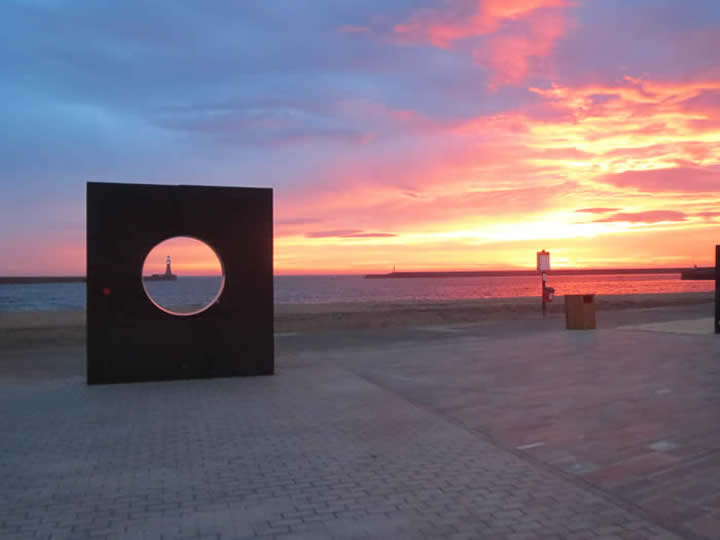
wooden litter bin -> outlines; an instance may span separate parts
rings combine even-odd
[[[585,295],[565,295],[565,302],[566,324],[567,329],[596,329],[596,320],[594,294],[587,294]]]

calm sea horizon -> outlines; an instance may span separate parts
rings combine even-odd
[[[536,276],[521,276],[445,278],[366,279],[361,275],[309,275],[295,276],[283,275],[274,277],[275,303],[317,304],[322,303],[447,301],[492,298],[534,297],[540,295],[540,278]],[[555,295],[596,293],[600,295],[705,292],[714,290],[714,281],[682,281],[679,274],[642,274],[630,275],[601,275],[548,276],[548,286],[555,287]],[[41,283],[37,284],[0,284],[0,312],[37,311],[75,311],[85,309],[85,283]],[[212,299],[217,289],[219,277],[180,277],[169,290],[172,297],[172,303],[196,304],[198,291]]]

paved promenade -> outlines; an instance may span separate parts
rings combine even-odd
[[[718,487],[717,447],[718,391],[717,346],[714,337],[615,329],[567,334],[556,319],[518,325],[523,334],[502,333],[501,326],[421,329],[371,334],[279,337],[278,375],[272,377],[86,387],[82,373],[82,347],[28,348],[0,352],[0,538],[486,538],[490,539],[593,538],[655,539],[717,537],[714,511],[705,496]],[[659,496],[674,500],[682,488],[695,513],[672,517],[643,502]],[[683,467],[704,470],[703,490]],[[653,475],[668,470],[676,482]]]
[[[485,436],[502,447],[583,484],[599,488],[618,502],[640,507],[657,521],[679,528],[685,536],[720,537],[720,339],[711,334],[712,320],[702,319],[693,323],[687,320],[584,332],[544,331],[527,335],[499,336],[492,331],[454,334],[444,342],[427,343],[418,347],[407,341],[391,351],[349,350],[334,353],[336,363],[422,408]]]

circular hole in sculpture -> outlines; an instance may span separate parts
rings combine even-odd
[[[145,259],[142,270],[142,282],[145,292],[149,299],[156,307],[169,314],[180,316],[196,315],[208,309],[218,302],[224,288],[225,280],[222,263],[216,252],[206,243],[198,239],[185,236],[180,236],[164,240],[151,249]]]

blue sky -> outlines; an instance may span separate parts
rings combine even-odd
[[[0,134],[0,253],[0,273],[84,273],[84,185],[87,180],[263,186],[276,188],[277,267],[281,271],[363,271],[399,262],[425,268],[442,258],[459,267],[472,267],[468,249],[492,250],[494,264],[520,265],[532,242],[554,241],[568,264],[614,265],[636,263],[610,253],[618,239],[654,238],[683,231],[698,238],[682,255],[688,260],[705,257],[700,238],[718,229],[698,213],[713,211],[720,188],[684,196],[661,182],[618,186],[612,174],[683,167],[690,175],[687,183],[717,181],[720,114],[719,62],[720,6],[717,2],[641,1],[498,0],[251,2],[220,1],[90,2],[9,0],[1,4],[0,93],[3,130]],[[688,216],[684,220],[657,222],[602,220],[592,227],[576,227],[573,211],[588,206],[620,207],[627,214],[668,210]],[[579,256],[578,240],[589,235],[605,247]],[[652,264],[669,264],[654,239],[645,255]],[[348,239],[325,233],[356,229],[370,236]],[[633,133],[620,141],[617,127],[633,124]],[[345,267],[332,262],[338,252],[344,253]],[[521,233],[526,223],[535,224],[525,236]]]

